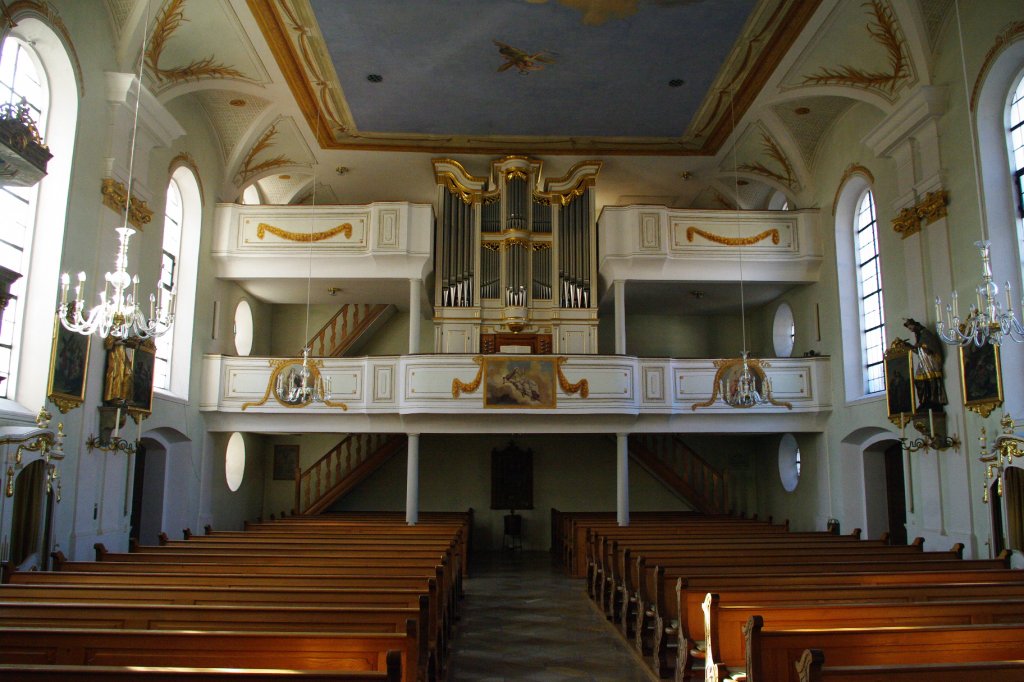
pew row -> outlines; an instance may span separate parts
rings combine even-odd
[[[799,682],[963,682],[967,680],[989,679],[1004,682],[1024,682],[1024,660],[1004,661],[988,661],[963,663],[851,666],[836,666],[826,665],[824,653],[819,649],[808,649],[802,654],[796,665]]]

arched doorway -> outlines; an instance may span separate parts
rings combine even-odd
[[[164,496],[166,484],[166,449],[152,439],[145,438],[141,442],[135,455],[132,500],[132,510],[130,522],[130,537],[143,545],[158,545],[159,533],[163,531],[164,515]]]

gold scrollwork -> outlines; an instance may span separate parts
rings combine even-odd
[[[931,224],[947,216],[947,206],[949,202],[949,195],[947,190],[938,190],[926,194],[924,198],[913,205],[902,209],[892,221],[894,231],[904,239],[919,232],[923,227]]]
[[[899,212],[896,217],[892,219],[893,230],[904,239],[920,231],[921,226],[914,207],[906,207]]]
[[[520,169],[516,168],[512,168],[505,171],[504,175],[505,175],[506,182],[516,179],[526,181],[528,177],[526,172]]]
[[[124,184],[111,178],[103,178],[101,185],[102,202],[106,206],[117,213],[123,213],[128,202],[127,197],[127,190]],[[133,196],[131,200],[128,215],[128,222],[137,229],[142,230],[143,226],[151,221],[153,213],[145,201]]]
[[[281,400],[276,391],[278,378],[281,373],[292,366],[300,366],[304,363],[302,358],[268,359],[269,365],[273,368],[264,394],[259,401],[244,403],[240,408],[244,412],[247,408],[261,406],[267,403],[271,394],[279,404],[288,408],[302,408],[310,405],[309,401],[293,404]],[[308,360],[307,366],[310,372],[310,379],[313,384],[319,383],[320,377],[320,369],[323,365],[323,360]],[[328,407],[335,407],[347,412],[348,406],[341,402],[326,400],[322,403]]]
[[[712,406],[717,401],[720,394],[719,387],[724,376],[729,372],[742,365],[743,357],[739,358],[721,359],[715,361],[714,365],[717,369],[713,380],[712,395],[708,400],[692,404],[690,410],[695,411],[699,408]],[[770,363],[756,358],[748,358],[746,362],[749,369],[760,381],[762,386],[768,380],[763,368],[770,368]],[[792,410],[792,404],[785,401],[777,401],[769,393],[767,397],[769,402],[773,405]],[[749,404],[741,407],[751,407]]]
[[[780,235],[778,229],[773,228],[749,237],[736,238],[726,237],[705,231],[693,226],[689,226],[686,232],[687,241],[692,242],[695,233],[711,241],[725,245],[732,246],[746,246],[755,244],[770,237],[773,244],[778,245],[780,242]]]
[[[453,378],[452,383],[452,395],[453,399],[458,399],[461,393],[473,393],[479,388],[482,381],[483,373],[483,369],[482,356],[476,356],[471,360],[478,365],[478,370],[474,379],[470,383],[465,383],[457,378]]]
[[[482,248],[493,251],[497,251],[506,250],[515,246],[526,248],[536,251],[551,248],[551,242],[535,242],[525,238],[515,237],[499,240],[486,241],[481,244]]]
[[[578,392],[581,398],[585,399],[589,397],[589,383],[588,379],[584,378],[575,383],[570,383],[563,373],[562,366],[569,358],[562,356],[555,359],[555,364],[558,381],[562,391],[568,394],[575,394]]]
[[[468,205],[473,203],[480,193],[464,186],[450,173],[440,173],[437,180],[443,180],[446,189],[452,194],[458,197],[464,203]]]
[[[292,232],[264,223],[259,223],[256,234],[258,239],[264,239],[266,231],[286,240],[300,242],[315,242],[328,239],[342,232],[347,239],[351,239],[353,230],[351,223],[342,224],[328,230],[311,233],[300,233]]]

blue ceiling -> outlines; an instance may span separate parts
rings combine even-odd
[[[419,0],[310,0],[347,102],[360,132],[474,136],[612,137],[679,137],[684,133],[757,2],[751,0]],[[498,71],[507,62],[495,41],[547,60],[523,75],[515,66]],[[383,77],[379,83],[367,80],[370,73]],[[676,78],[685,81],[679,88],[668,85]]]

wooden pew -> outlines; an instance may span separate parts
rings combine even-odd
[[[824,653],[819,649],[804,650],[796,665],[799,682],[963,682],[967,680],[997,680],[1001,682],[1024,682],[1024,660],[1006,661],[990,661],[963,663],[893,665],[853,666],[826,666]]]
[[[799,682],[796,664],[807,648],[820,648],[834,665],[851,666],[965,663],[1012,660],[1024,647],[1024,625],[1012,624],[824,629],[775,630],[766,628],[764,620],[754,615],[746,625],[747,647],[746,669],[749,682]],[[715,679],[714,669],[710,668],[708,680]]]
[[[133,682],[142,678],[149,682],[173,682],[181,680],[188,682],[283,682],[401,682],[401,653],[394,651],[388,654],[385,671],[362,671],[340,670],[311,672],[307,671],[262,669],[252,670],[185,667],[40,665],[0,664],[0,680],[10,680],[20,682],[104,682],[108,680],[121,680]]]
[[[415,633],[395,634],[377,633],[328,635],[305,633],[214,632],[116,630],[105,629],[83,630],[55,628],[0,628],[0,664],[134,666],[173,666],[219,668],[322,670],[386,670],[389,651],[401,652],[402,682],[416,682],[414,639]]]
[[[809,628],[820,629],[867,628],[890,626],[967,625],[1006,623],[1024,624],[1024,599],[904,602],[896,606],[890,602],[831,603],[824,609],[820,604],[788,603],[762,603],[722,606],[717,594],[708,593],[704,602],[704,627],[707,644],[706,662],[709,667],[716,663],[720,668],[743,668],[746,664],[746,639],[743,631],[752,616],[758,615],[774,629],[780,630]]]

